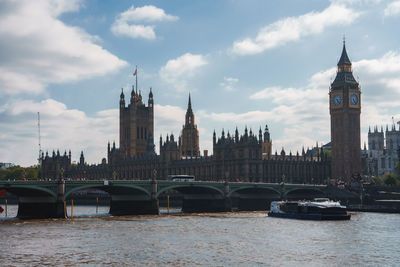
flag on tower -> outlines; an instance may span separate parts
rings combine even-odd
[[[136,68],[133,74],[133,76],[136,76],[137,72],[137,68]]]

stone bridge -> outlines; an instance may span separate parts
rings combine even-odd
[[[270,201],[282,199],[309,199],[326,196],[326,186],[320,185],[256,183],[236,182],[212,182],[204,181],[182,182],[159,180],[100,180],[78,181],[0,181],[0,190],[4,189],[18,197],[18,218],[66,218],[65,200],[70,198],[74,192],[89,189],[98,189],[107,192],[111,197],[109,214],[114,215],[155,214],[159,214],[159,199],[174,190],[179,192],[183,197],[182,212],[219,212],[232,210],[232,200],[236,203],[239,210],[266,210]]]

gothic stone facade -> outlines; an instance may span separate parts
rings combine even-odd
[[[133,89],[129,106],[125,107],[125,97],[122,91],[120,98],[120,147],[108,144],[107,151],[107,159],[103,159],[101,164],[95,165],[86,165],[82,152],[78,165],[72,165],[70,155],[66,163],[61,164],[62,158],[55,155],[43,157],[42,162],[42,178],[56,179],[60,177],[59,172],[62,164],[63,177],[74,179],[166,179],[168,175],[181,174],[194,175],[196,180],[213,181],[234,181],[304,183],[326,184],[330,176],[330,162],[326,157],[314,156],[306,156],[304,152],[300,155],[286,154],[284,150],[279,154],[272,155],[272,143],[267,125],[263,134],[260,128],[258,137],[246,128],[244,134],[239,136],[237,128],[234,136],[223,133],[218,139],[214,131],[213,142],[213,155],[200,155],[199,142],[199,136],[191,103],[190,95],[184,126],[177,141],[173,134],[167,135],[165,141],[161,136],[159,146],[161,152],[158,156],[154,151],[154,143],[153,139],[154,127],[153,95],[150,90],[147,108],[143,103],[141,94]]]
[[[394,124],[393,124],[390,130],[387,125],[385,133],[382,126],[380,132],[376,126],[372,132],[369,128],[368,137],[368,151],[365,144],[362,152],[363,164],[363,174],[370,176],[381,176],[390,173],[394,174],[396,166],[399,162],[400,144],[400,125],[398,131],[396,128]]]
[[[289,153],[288,155],[282,150],[281,154],[274,153],[263,160],[262,143],[253,134],[239,136],[238,143],[233,137],[220,136],[214,146],[214,155],[185,158],[181,158],[179,146],[173,135],[169,136],[162,144],[160,155],[149,155],[133,157],[120,157],[119,149],[113,145],[109,153],[109,163],[104,163],[97,165],[87,165],[81,161],[77,166],[64,165],[64,178],[81,179],[123,179],[146,180],[154,177],[158,179],[166,179],[167,175],[182,174],[195,175],[196,180],[211,181],[240,181],[282,183],[307,183],[326,184],[330,176],[330,160],[323,156],[309,156]],[[50,166],[59,159],[51,157],[43,162],[43,166]],[[55,179],[57,172],[44,172],[42,177]]]
[[[147,143],[149,138],[152,138],[154,131],[154,104],[152,91],[150,90],[148,101],[148,106],[146,107],[142,100],[141,92],[136,89],[136,92],[132,86],[130,103],[126,108],[125,103],[125,97],[122,89],[120,97],[120,151],[127,157],[142,156],[146,154],[147,148]]]

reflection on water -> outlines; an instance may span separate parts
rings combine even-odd
[[[67,214],[69,218],[73,213],[73,217],[80,217],[103,216],[109,216],[108,211],[109,213],[110,206],[101,206],[95,207],[97,206],[81,205],[75,205],[72,210],[71,205],[67,205]],[[0,213],[0,222],[6,220],[16,220],[18,209],[18,205],[7,205],[7,212]],[[177,208],[173,207],[169,209],[165,207],[160,207],[160,214],[172,214],[181,213],[181,208]],[[5,209],[4,205],[1,206]]]
[[[67,205],[67,213],[68,217],[70,217],[72,213],[74,217],[103,216],[108,216],[109,208],[110,210],[109,206],[79,206],[75,205],[72,211],[71,206],[72,205]],[[17,215],[18,209],[18,205],[8,205],[7,208],[7,218],[10,219],[14,219]],[[6,216],[6,212],[4,210],[4,212],[0,214],[0,222],[5,220]],[[5,209],[4,205],[1,206]]]
[[[170,215],[164,214],[159,216],[85,217],[63,220],[0,221],[0,261],[3,266],[48,265],[107,265],[126,266],[161,265],[180,266],[184,265],[239,266],[259,265],[274,266],[341,266],[345,265],[368,266],[395,266],[400,260],[398,249],[400,214],[354,213],[350,221],[304,221],[275,218],[268,218],[264,212],[241,212],[237,213],[187,214],[176,213]],[[95,207],[87,207],[77,206],[73,213],[78,216],[96,213]],[[106,214],[109,207],[99,207],[99,214]]]

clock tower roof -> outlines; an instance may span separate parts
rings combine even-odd
[[[349,85],[354,88],[358,88],[358,83],[355,79],[352,72],[352,68],[351,66],[352,64],[347,54],[345,43],[345,40],[343,43],[343,47],[341,56],[339,61],[337,65],[338,66],[336,78],[335,79],[331,85],[331,89],[333,90],[344,85]]]
[[[339,66],[340,65],[350,65],[352,64],[347,54],[346,48],[345,45],[345,40],[343,43],[343,47],[341,56],[337,65]]]

